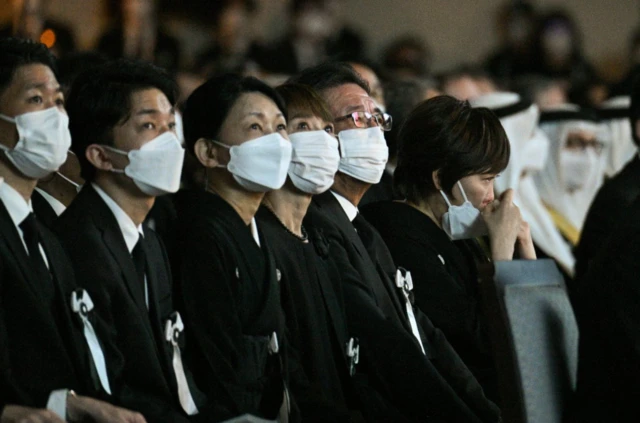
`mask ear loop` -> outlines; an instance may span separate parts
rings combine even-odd
[[[464,190],[459,180],[457,183],[457,184],[460,189],[461,192],[465,202],[468,202],[468,199]],[[448,207],[452,207],[452,205],[448,198],[448,197],[444,192],[443,190],[440,190],[440,192],[445,201],[448,206]]]

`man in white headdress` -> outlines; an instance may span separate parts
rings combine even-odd
[[[604,102],[598,112],[598,114],[608,133],[608,137],[611,141],[606,150],[607,156],[607,160],[606,173],[607,177],[611,177],[618,173],[625,165],[637,155],[637,147],[634,143],[632,131],[632,126],[629,122],[629,110],[631,103],[631,98],[628,96],[618,96]]]
[[[524,220],[529,223],[533,241],[538,251],[538,257],[546,256],[553,258],[567,275],[573,276],[574,259],[569,246],[560,235],[540,198],[533,178],[534,174],[543,168],[547,159],[549,141],[543,132],[537,128],[539,113],[538,106],[522,100],[517,93],[498,92],[484,95],[471,100],[470,103],[475,107],[487,107],[493,110],[499,118],[510,141],[511,155],[509,165],[496,180],[494,185],[496,192],[501,193],[510,188],[516,192],[514,202],[518,204]]]
[[[566,104],[543,112],[540,119],[540,127],[546,134],[550,141],[549,157],[543,169],[534,176],[540,196],[562,236],[573,246],[577,246],[587,212],[598,190],[603,183],[606,163],[606,156],[603,151],[606,135],[596,116],[573,105]]]

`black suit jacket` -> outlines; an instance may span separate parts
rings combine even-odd
[[[575,268],[577,285],[579,280],[587,271],[590,263],[600,250],[617,225],[632,217],[628,210],[630,206],[640,195],[640,158],[636,155],[621,171],[603,185],[598,192],[588,212],[581,234],[579,245],[575,248],[576,264]]]
[[[0,200],[0,311],[0,366],[0,411],[6,404],[17,404],[45,408],[50,392],[57,389],[75,389],[81,394],[100,397],[98,378],[92,378],[93,370],[90,364],[88,349],[82,333],[82,323],[79,317],[72,313],[70,303],[72,293],[76,288],[74,276],[69,260],[55,236],[41,224],[41,244],[45,251],[53,280],[55,291],[53,305],[42,296],[41,281],[37,280],[30,266],[29,259],[19,234],[3,203]]]
[[[41,194],[36,190],[34,190],[31,197],[32,205],[34,212],[38,219],[38,221],[49,229],[53,229],[53,224],[58,216],[53,208],[42,194]]]
[[[576,288],[574,299],[574,307],[580,333],[578,363],[578,375],[574,415],[571,421],[580,422],[625,422],[636,421],[640,412],[640,286],[638,279],[640,268],[640,203],[639,199],[627,209],[627,218],[617,227],[594,259],[591,266]]]
[[[424,355],[411,331],[400,290],[395,287],[393,277],[395,269],[391,256],[380,236],[370,224],[362,219],[357,225],[358,233],[333,195],[328,192],[315,197],[305,220],[307,225],[322,229],[329,242],[330,256],[344,275],[343,284],[346,311],[350,332],[360,339],[362,364],[358,369],[366,374],[374,388],[393,404],[410,421],[439,421],[464,422],[499,421],[499,410],[485,398],[478,383],[441,333],[419,309],[414,308],[426,354]],[[381,416],[386,410],[379,410]]]
[[[173,311],[171,273],[164,249],[157,235],[150,229],[144,230],[147,262],[147,280],[149,295],[149,310],[145,304],[144,289],[139,282],[134,264],[115,216],[93,188],[87,184],[56,222],[55,229],[71,259],[79,282],[89,291],[95,305],[95,311],[104,323],[108,330],[102,340],[106,345],[109,372],[116,386],[114,394],[124,406],[140,411],[152,421],[180,421],[186,418],[180,406],[177,395],[177,385],[171,362],[172,350],[164,338],[163,330],[166,320]]]

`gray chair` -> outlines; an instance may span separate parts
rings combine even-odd
[[[563,277],[552,260],[541,260],[531,261],[517,260],[508,262],[497,262],[480,270],[480,279],[484,308],[486,312],[500,387],[503,421],[513,423],[561,423],[576,385],[578,336],[578,330],[574,314],[567,295]]]

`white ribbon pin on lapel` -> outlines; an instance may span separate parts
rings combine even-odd
[[[170,316],[165,325],[165,340],[172,345],[173,351],[173,356],[172,363],[178,386],[178,394],[180,403],[185,412],[189,415],[195,415],[199,413],[190,391],[182,362],[180,347],[178,343],[180,336],[184,330],[184,325],[179,312],[173,312]]]
[[[111,390],[106,368],[106,364],[103,352],[95,331],[88,317],[89,313],[93,310],[94,305],[87,291],[83,289],[77,289],[72,293],[71,300],[72,311],[78,315],[82,321],[84,328],[84,336],[89,347],[91,356],[93,360],[100,382],[106,393],[111,394]]]
[[[396,274],[396,286],[401,289],[405,298],[405,305],[411,328],[413,335],[417,339],[422,351],[426,356],[426,353],[422,342],[413,310],[413,307],[410,296],[413,288],[412,278],[410,272],[398,267]]]

